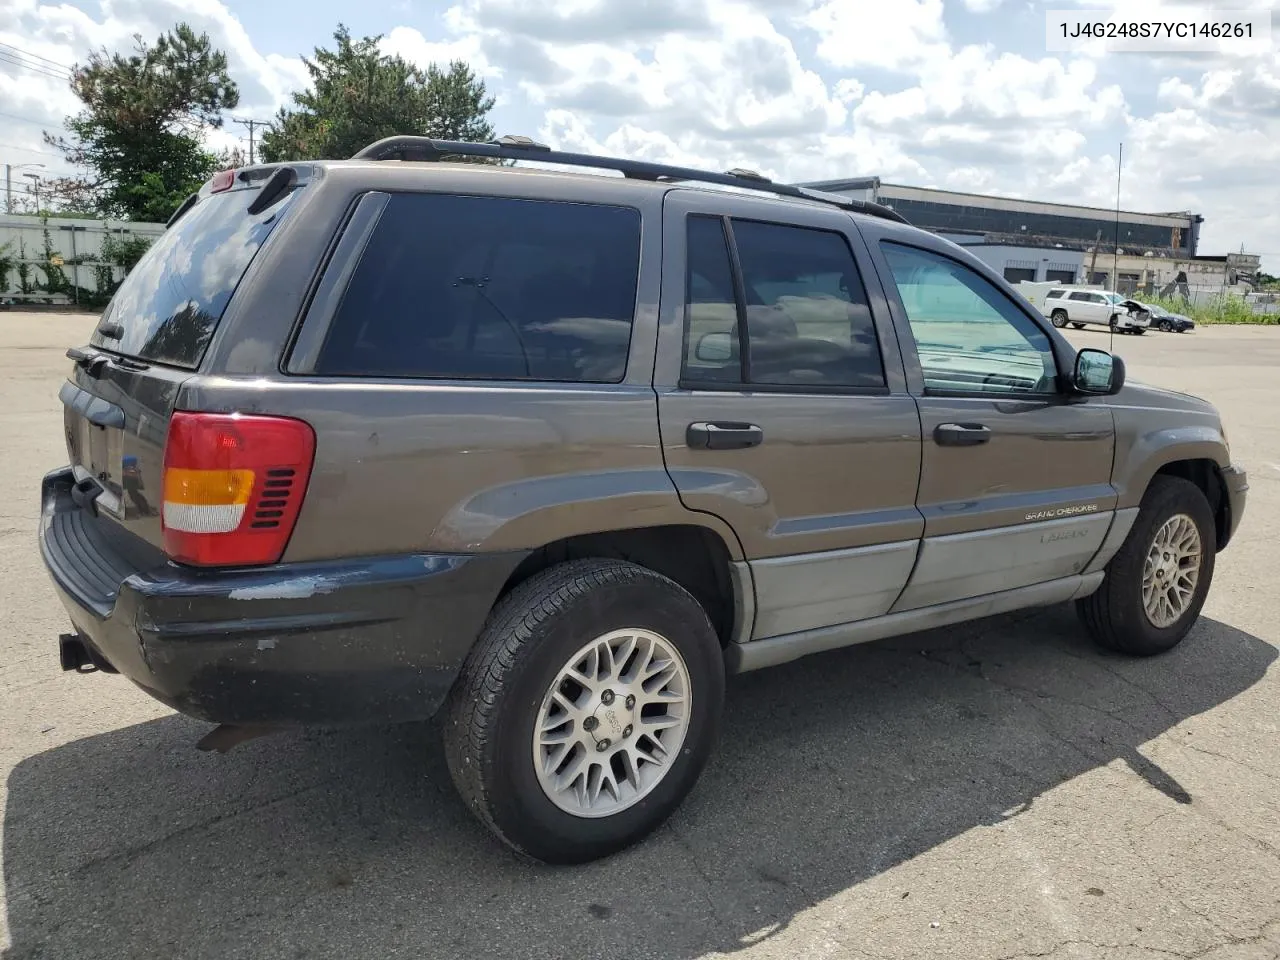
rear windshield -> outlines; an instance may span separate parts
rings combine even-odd
[[[258,250],[289,205],[289,196],[255,217],[246,212],[257,190],[239,190],[205,196],[161,236],[126,277],[104,314],[93,337],[94,344],[119,353],[159,363],[192,369],[197,368],[233,293]]]

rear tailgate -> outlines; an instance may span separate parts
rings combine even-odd
[[[61,390],[68,455],[77,481],[77,499],[93,500],[102,514],[159,548],[164,544],[160,519],[164,447],[168,425],[181,384],[197,371],[225,309],[255,255],[289,207],[296,181],[292,176],[285,187],[269,178],[264,191],[260,170],[252,182],[230,181],[238,186],[213,193],[207,185],[195,203],[187,207],[131,271],[105,311],[89,344],[68,351],[76,366]],[[250,211],[270,199],[273,191],[280,193],[265,209]]]

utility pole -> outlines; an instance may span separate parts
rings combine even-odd
[[[1114,262],[1111,288],[1113,292],[1119,292],[1118,262],[1120,247],[1121,213],[1120,209],[1121,197],[1121,178],[1123,151],[1123,142],[1119,147],[1119,153],[1117,165],[1117,179],[1116,202]]]
[[[247,127],[249,134],[249,163],[251,166],[255,164],[255,129],[260,126],[264,127],[269,126],[269,122],[250,118],[236,118],[232,117],[233,122]]]
[[[20,170],[29,167],[44,169],[46,164],[40,163],[29,163],[14,165],[8,163],[4,164],[5,170],[5,189],[6,193],[5,214],[13,214],[12,182],[11,177],[13,169]]]
[[[32,179],[33,186],[35,209],[35,213],[38,217],[41,211],[40,202],[40,194],[39,190],[40,178],[39,174],[33,173],[27,173],[23,176]]]

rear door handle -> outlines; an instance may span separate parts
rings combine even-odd
[[[944,423],[937,426],[934,431],[934,438],[937,445],[950,446],[974,446],[987,443],[991,437],[991,431],[989,427],[978,423]]]
[[[755,424],[735,422],[696,422],[688,425],[686,433],[686,443],[692,449],[742,449],[760,445],[763,441],[763,429]]]

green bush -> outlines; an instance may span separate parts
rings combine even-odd
[[[1237,325],[1241,324],[1280,325],[1280,314],[1258,314],[1253,312],[1252,307],[1241,298],[1227,295],[1216,295],[1204,304],[1192,304],[1178,298],[1147,297],[1143,301],[1192,318],[1199,325]]]

